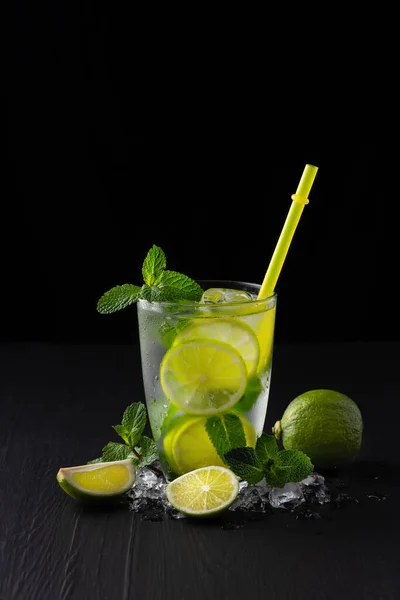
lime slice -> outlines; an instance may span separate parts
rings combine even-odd
[[[160,368],[160,380],[162,388],[167,398],[186,412],[204,415],[213,415],[231,408],[240,398],[244,392],[247,380],[247,372],[245,363],[237,350],[228,344],[206,339],[197,339],[192,341],[173,346],[165,355]]]
[[[208,517],[219,513],[230,506],[237,497],[239,490],[239,481],[232,471],[224,467],[218,466],[210,466],[197,469],[181,476],[169,483],[166,488],[166,496],[171,505],[183,514],[196,517]]]
[[[259,362],[258,360],[257,374],[262,373],[269,365],[272,359],[275,321],[276,308],[274,307],[257,315],[253,315],[246,318],[250,326],[257,337],[260,349]]]
[[[86,465],[64,468],[60,468],[57,474],[57,480],[61,488],[68,494],[74,498],[80,500],[88,500],[117,497],[127,492],[133,485],[136,479],[136,468],[131,458],[126,460],[110,462],[103,462]]]
[[[207,417],[186,416],[182,418],[178,418],[175,425],[169,429],[168,433],[164,436],[164,452],[172,470],[175,474],[180,475],[199,468],[213,465],[226,466],[217,453],[210,439],[206,430],[206,425]],[[242,415],[238,414],[243,426],[246,439],[246,445],[255,447],[256,441],[256,433],[254,428],[248,419]]]
[[[258,364],[260,352],[258,340],[252,328],[245,323],[232,318],[213,318],[209,319],[198,319],[193,321],[179,333],[175,340],[174,344],[179,344],[185,341],[199,338],[226,343],[235,348],[243,358],[247,369],[248,376],[251,377],[254,373]]]

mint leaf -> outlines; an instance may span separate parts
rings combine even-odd
[[[162,277],[164,270],[166,267],[166,259],[165,254],[161,248],[155,245],[152,246],[144,260],[142,268],[142,273],[144,281],[149,287],[154,286],[158,284]]]
[[[223,423],[220,416],[213,416],[208,418],[207,418],[205,426],[208,436],[219,456],[224,460],[224,456],[231,449],[227,434]]]
[[[278,455],[280,460],[280,468],[286,471],[289,477],[288,481],[295,482],[301,481],[307,477],[312,473],[314,467],[309,457],[303,452],[295,450],[281,450]]]
[[[87,464],[93,464],[97,463],[102,462],[102,458],[98,458],[91,460],[86,463]]]
[[[174,271],[165,270],[163,274],[161,280],[158,285],[160,289],[162,300],[168,302],[183,300],[199,301],[203,295],[203,290],[197,282],[187,276]]]
[[[146,424],[147,417],[145,405],[141,402],[136,402],[128,406],[124,412],[122,419],[122,425],[126,433],[127,439],[127,443],[132,447],[137,445],[141,437]]]
[[[251,447],[244,447],[231,450],[225,455],[224,459],[231,469],[236,475],[250,484],[254,484],[262,480],[264,476],[264,472],[261,465],[258,460],[255,449]]]
[[[134,303],[139,299],[141,288],[131,284],[124,284],[119,286],[115,286],[104,294],[99,300],[97,304],[97,312],[104,314],[110,314],[125,308]]]
[[[154,302],[163,300],[161,296],[161,289],[158,287],[151,287],[146,284],[144,284],[141,289],[140,295],[140,299],[141,298],[149,302]]]
[[[129,445],[129,431],[122,425],[117,425],[113,426],[113,428],[124,441],[125,443]]]
[[[185,275],[172,271],[164,271],[161,279],[156,286],[143,285],[140,292],[140,297],[150,302],[166,302],[189,301],[199,301],[204,291],[199,284]]]
[[[246,446],[246,439],[241,419],[237,415],[233,414],[226,414],[221,417],[223,421],[226,431],[230,445],[230,449],[240,448]]]
[[[151,464],[159,458],[156,444],[153,440],[146,436],[142,436],[139,446],[136,449],[141,456],[137,463],[137,467],[140,468]]]
[[[272,435],[268,435],[264,433],[257,439],[256,446],[256,451],[257,457],[259,461],[263,466],[268,464],[269,460],[275,460],[278,455],[279,449],[275,437]]]
[[[102,450],[102,459],[101,457],[102,462],[110,462],[115,461],[124,460],[129,457],[133,457],[132,451],[127,445],[113,442],[109,442]]]
[[[254,375],[248,382],[243,396],[235,406],[235,410],[245,413],[249,411],[253,407],[257,400],[260,394],[263,390],[263,386],[259,377]]]
[[[247,446],[246,445],[246,439],[242,423],[239,417],[234,414],[227,414],[225,415],[209,417],[206,422],[205,428],[212,443],[218,454],[223,460],[226,453],[230,450]]]
[[[312,473],[314,467],[309,457],[300,451],[292,450],[281,450],[278,453],[272,464],[269,465],[265,471],[265,478],[268,485],[281,488],[288,482],[296,482],[301,481],[307,477]]]
[[[278,488],[282,488],[285,484],[289,482],[286,471],[280,468],[280,462],[278,456],[275,460],[264,466],[264,475],[267,485]]]

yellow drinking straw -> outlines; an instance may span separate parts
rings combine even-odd
[[[296,192],[291,196],[292,203],[279,239],[262,284],[258,297],[259,300],[271,296],[274,292],[276,284],[291,242],[305,205],[309,203],[308,197],[319,167],[307,164],[304,170]]]

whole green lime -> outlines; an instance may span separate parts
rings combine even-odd
[[[276,438],[281,440],[285,449],[299,450],[307,454],[316,468],[331,468],[343,466],[353,460],[361,447],[363,428],[363,422],[361,413],[356,403],[347,396],[339,392],[327,389],[318,389],[305,392],[292,400],[285,410],[281,420],[276,422],[272,430]]]

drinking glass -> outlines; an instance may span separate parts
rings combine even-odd
[[[149,302],[141,299],[137,304],[141,360],[144,392],[151,430],[157,446],[164,475],[167,482],[187,472],[204,466],[225,465],[219,444],[214,443],[220,434],[222,444],[227,424],[240,422],[247,446],[254,446],[264,427],[271,382],[275,318],[277,299],[276,294],[261,300],[256,299],[261,288],[258,284],[235,281],[197,281],[205,291],[201,302]]]

